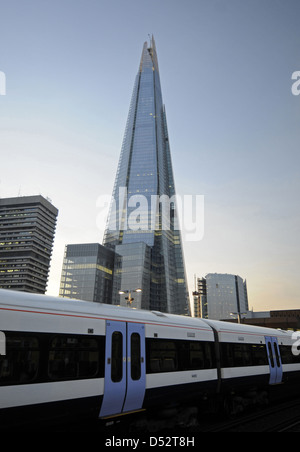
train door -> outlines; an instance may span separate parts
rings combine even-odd
[[[270,370],[270,385],[277,384],[281,383],[283,375],[282,362],[278,343],[278,339],[275,337],[266,337],[266,343],[269,362]]]
[[[131,323],[127,323],[127,391],[126,398],[123,410],[125,412],[141,409],[144,401],[146,384],[146,375],[145,352],[145,326],[140,324]]]
[[[106,328],[106,345],[105,368],[105,373],[104,396],[100,413],[100,417],[106,417],[125,412],[137,410],[142,408],[145,393],[146,383],[145,352],[145,326],[140,324],[130,323],[115,321],[107,321]]]
[[[105,375],[104,396],[100,414],[100,417],[107,416],[114,414],[121,413],[124,402],[126,391],[126,322],[119,322],[107,321],[106,326],[106,344],[105,367]]]

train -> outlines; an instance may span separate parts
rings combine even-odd
[[[98,418],[101,425],[108,425],[121,419],[143,424],[143,428],[158,429],[173,421],[189,424],[203,411],[217,412],[222,410],[233,416],[249,404],[267,404],[270,394],[293,392],[299,390],[300,374],[300,356],[292,350],[295,343],[292,332],[232,323],[174,315],[157,311],[148,311],[97,303],[66,299],[0,289],[0,428],[42,421],[49,422],[62,419]]]

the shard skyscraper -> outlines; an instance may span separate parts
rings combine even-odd
[[[114,273],[114,288],[113,303],[175,314],[189,314],[190,310],[180,229],[177,224],[177,212],[175,198],[175,190],[168,135],[165,108],[163,104],[158,63],[155,42],[153,37],[149,43],[144,44],[141,61],[135,83],[113,193],[113,201],[111,206],[104,238],[104,245],[114,249],[117,255]]]

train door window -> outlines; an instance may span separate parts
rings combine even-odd
[[[111,378],[112,382],[117,383],[121,381],[123,377],[123,336],[121,332],[119,332],[115,331],[112,336],[112,346],[111,361],[112,359],[111,366]]]
[[[277,367],[281,367],[280,355],[279,354],[278,346],[276,342],[274,342],[275,355],[276,357]]]
[[[140,335],[137,333],[133,333],[131,336],[131,376],[132,380],[136,381],[140,379],[141,377],[141,342]]]
[[[0,386],[5,385],[26,384],[31,383],[36,379],[38,374],[40,353],[39,346],[39,342],[38,338],[20,334],[20,335],[8,333],[6,335],[6,355],[0,357]]]
[[[271,342],[268,342],[268,346],[270,361],[271,367],[274,368],[275,366],[273,354]]]

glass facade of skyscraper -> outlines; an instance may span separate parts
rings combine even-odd
[[[119,255],[124,257],[126,264],[120,265],[118,277],[122,281],[120,289],[136,289],[140,284],[141,275],[149,274],[149,290],[146,277],[143,281],[143,295],[139,295],[142,299],[139,307],[177,314],[186,314],[190,312],[181,237],[181,233],[176,225],[177,213],[174,200],[175,192],[165,109],[163,103],[155,42],[153,37],[149,45],[146,41],[143,48],[142,57],[133,92],[117,174],[113,192],[113,199],[103,244],[116,250]],[[130,258],[130,245],[132,245],[132,255],[136,256],[138,242],[149,246],[148,252],[144,247],[140,247],[140,265],[146,267],[129,276]],[[172,202],[161,203],[163,197]],[[126,251],[122,252],[121,246],[126,246]]]
[[[116,254],[114,278],[114,293],[116,296],[114,300],[114,304],[125,306],[129,305],[134,308],[143,309],[150,309],[150,292],[151,270],[151,248],[143,242],[130,243],[132,244],[116,245]],[[128,302],[129,293],[131,294],[132,300]],[[142,292],[136,292],[136,289],[142,289]],[[118,293],[125,290],[124,294]]]
[[[114,252],[96,243],[90,244],[72,244],[66,246],[60,285],[60,296],[64,298],[76,299],[101,303],[111,304],[113,279],[113,272],[115,256]]]

